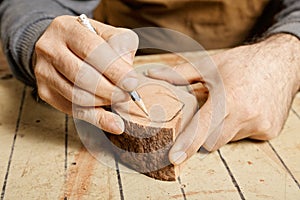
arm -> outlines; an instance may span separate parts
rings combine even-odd
[[[285,33],[291,35],[292,35],[300,39],[300,1],[296,0],[283,0],[283,5],[284,7],[279,14],[275,17],[276,23],[266,32],[266,36],[280,33]],[[290,44],[291,46],[291,53],[296,55],[300,53],[296,50],[295,52],[295,47],[299,46],[299,42],[294,39],[292,44]],[[298,86],[296,86],[300,91],[300,81],[299,76],[295,84]],[[298,65],[294,65],[295,71],[296,69],[299,75],[300,66]],[[284,36],[284,34],[281,34],[281,36],[277,36],[282,38],[285,37],[285,38],[290,37],[291,39],[291,36]],[[293,63],[297,64],[296,62]]]
[[[78,15],[80,11],[91,15],[91,12],[98,2],[97,0],[85,1],[79,1],[69,0],[65,1],[53,0],[33,0],[29,1],[19,0],[2,0],[0,6],[0,26],[1,38],[4,51],[8,59],[9,64],[15,76],[20,80],[30,86],[35,86],[35,80],[31,66],[31,59],[35,43],[55,17],[62,15]]]

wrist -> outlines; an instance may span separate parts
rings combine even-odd
[[[300,90],[300,40],[296,37],[290,34],[280,33],[281,34],[276,34],[272,35],[259,43],[265,47],[268,46],[269,52],[277,61],[281,66],[282,72],[286,74],[290,79],[291,80],[289,80],[292,85],[294,94],[298,91]]]

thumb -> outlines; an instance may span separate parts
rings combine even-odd
[[[184,63],[173,67],[162,67],[149,69],[147,72],[147,75],[152,78],[166,81],[175,85],[187,85],[193,83],[198,82],[202,80],[201,76],[197,70],[196,70],[192,64],[188,63]]]
[[[195,115],[191,121],[187,126],[182,133],[180,133],[170,151],[169,152],[169,161],[175,165],[179,165],[188,159],[197,152],[200,147],[206,140],[209,134],[212,114],[211,116],[211,102],[210,97],[203,106]]]

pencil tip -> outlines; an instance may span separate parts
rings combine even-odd
[[[143,111],[147,116],[148,118],[149,116],[149,114],[143,101],[142,102],[142,98],[140,101],[141,108]]]

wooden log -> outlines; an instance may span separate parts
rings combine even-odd
[[[112,109],[123,118],[125,125],[125,132],[121,135],[106,134],[114,145],[114,149],[122,163],[139,172],[156,179],[170,181],[175,181],[179,173],[179,169],[170,163],[168,157],[168,153],[175,140],[178,135],[191,119],[196,111],[197,105],[197,101],[195,97],[189,93],[165,82],[151,79],[143,77],[141,84],[137,90],[144,102],[149,113],[148,118],[133,101],[130,101],[113,105]]]

